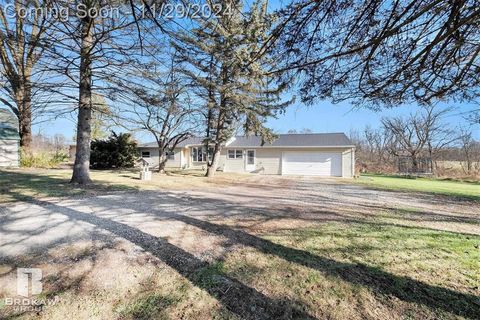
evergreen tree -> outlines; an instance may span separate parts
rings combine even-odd
[[[94,140],[106,139],[109,134],[109,130],[111,126],[109,118],[113,115],[103,95],[94,93],[92,93],[92,107],[91,130],[91,139]]]
[[[133,167],[138,156],[137,144],[129,133],[120,133],[118,134],[112,131],[111,135],[106,139],[93,140],[91,144],[90,162],[90,166],[96,169],[119,168],[129,168]]]
[[[184,72],[191,80],[192,86],[204,104],[206,120],[206,146],[213,146],[213,151],[208,165],[207,176],[213,176],[217,168],[220,152],[227,140],[232,137],[238,126],[242,125],[247,135],[259,135],[266,141],[272,141],[275,136],[264,124],[267,118],[274,116],[283,110],[291,101],[281,102],[281,94],[286,88],[285,83],[280,83],[268,73],[275,67],[273,58],[267,53],[260,55],[261,46],[269,35],[274,18],[267,13],[267,2],[263,0],[254,3],[247,14],[243,12],[242,2],[237,0],[217,0],[212,4],[223,9],[215,18],[200,21],[198,27],[180,34],[174,45],[182,57],[181,62],[185,63]]]

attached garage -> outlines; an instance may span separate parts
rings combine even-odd
[[[342,153],[325,152],[317,151],[290,151],[288,152],[282,152],[282,158],[281,169],[282,175],[301,175],[324,176],[342,177]]]
[[[248,172],[262,174],[268,174],[308,176],[339,177],[350,178],[354,176],[355,168],[355,146],[344,133],[313,133],[309,134],[279,134],[275,140],[269,143],[262,141],[260,137],[234,137],[226,146],[224,150],[225,160],[224,171],[231,172]],[[241,156],[234,158],[226,155],[230,153]],[[252,159],[247,156],[251,153]]]

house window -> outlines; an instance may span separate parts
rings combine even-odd
[[[201,162],[205,161],[204,158],[203,148],[201,147],[192,147],[192,158],[194,162]]]
[[[174,160],[175,158],[174,154],[175,155],[176,154],[172,151],[166,151],[165,154],[167,160]]]
[[[195,162],[206,162],[207,160],[207,155],[206,148],[204,147],[193,147],[191,148],[192,160]],[[208,158],[209,162],[212,158],[213,154],[213,147],[209,147],[208,150]]]
[[[144,158],[150,158],[150,152],[148,151],[142,151],[141,153],[141,157]]]
[[[237,150],[228,150],[228,158],[231,159],[241,159],[243,156],[243,151],[239,149]]]
[[[247,164],[250,165],[254,165],[255,163],[255,151],[253,150],[248,150],[247,153]]]
[[[198,148],[194,147],[192,147],[191,150],[192,157],[192,161],[196,162],[197,160],[198,162]]]

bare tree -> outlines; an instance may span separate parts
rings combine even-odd
[[[331,98],[335,101],[351,99],[362,105],[369,104],[374,107],[381,105],[393,106],[403,102],[415,101],[421,103],[428,103],[446,99],[475,100],[479,95],[480,78],[477,73],[480,62],[479,30],[480,8],[477,0],[421,0],[376,0],[324,1],[308,0],[292,2],[278,13],[281,17],[275,30],[260,52],[266,51],[275,44],[278,56],[283,58],[283,66],[273,72],[293,73],[299,81],[303,101],[311,103],[319,99]]]
[[[474,160],[476,143],[474,139],[473,140],[472,131],[462,130],[461,131],[459,139],[461,149],[464,156],[465,162],[464,160],[465,166],[464,166],[462,161],[462,167],[465,173],[467,174],[471,174],[473,169],[473,164]]]
[[[452,131],[442,122],[443,118],[450,109],[439,109],[432,106],[422,106],[419,112],[413,113],[406,117],[399,116],[388,118],[384,117],[381,121],[385,130],[391,133],[393,142],[389,144],[391,153],[396,156],[407,154],[411,159],[414,171],[418,170],[418,158],[426,154],[435,159],[438,151],[455,141],[458,138],[454,136]]]
[[[132,130],[146,131],[154,137],[159,149],[158,171],[163,173],[168,159],[167,154],[175,149],[177,145],[198,131],[198,118],[200,114],[188,95],[188,87],[175,68],[175,62],[173,57],[167,70],[157,72],[150,69],[150,65],[135,68],[137,75],[131,74],[128,82],[121,82],[117,84],[121,92],[118,101],[120,105],[116,111],[117,124]]]
[[[296,133],[306,134],[313,133],[313,131],[311,129],[307,128],[302,128],[302,129],[298,131],[295,129],[290,129],[286,132],[289,134],[298,134]]]
[[[24,17],[19,14],[23,11],[27,12],[31,9],[42,9],[43,6],[48,7],[48,3],[41,1],[14,0],[11,10],[6,10],[7,6],[0,8],[0,59],[1,63],[0,74],[3,83],[2,90],[5,94],[0,100],[5,105],[11,109],[18,119],[20,138],[20,144],[27,152],[30,148],[32,141],[32,112],[38,105],[32,105],[33,96],[39,84],[34,81],[36,69],[35,68],[42,55],[46,46],[48,46],[47,33],[50,32],[51,23],[46,15],[35,14]]]
[[[314,132],[310,129],[308,128],[304,128],[300,130],[300,133],[305,134],[309,134]]]
[[[368,156],[369,156],[369,161],[379,163],[389,162],[389,154],[388,150],[395,149],[392,143],[392,138],[390,132],[383,128],[377,129],[367,126],[364,130],[365,143],[367,147]]]

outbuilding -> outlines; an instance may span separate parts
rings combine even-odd
[[[5,109],[0,109],[0,167],[19,167],[19,154],[20,146],[19,148],[20,137],[18,129],[18,123],[16,118],[14,114],[9,111]]]

